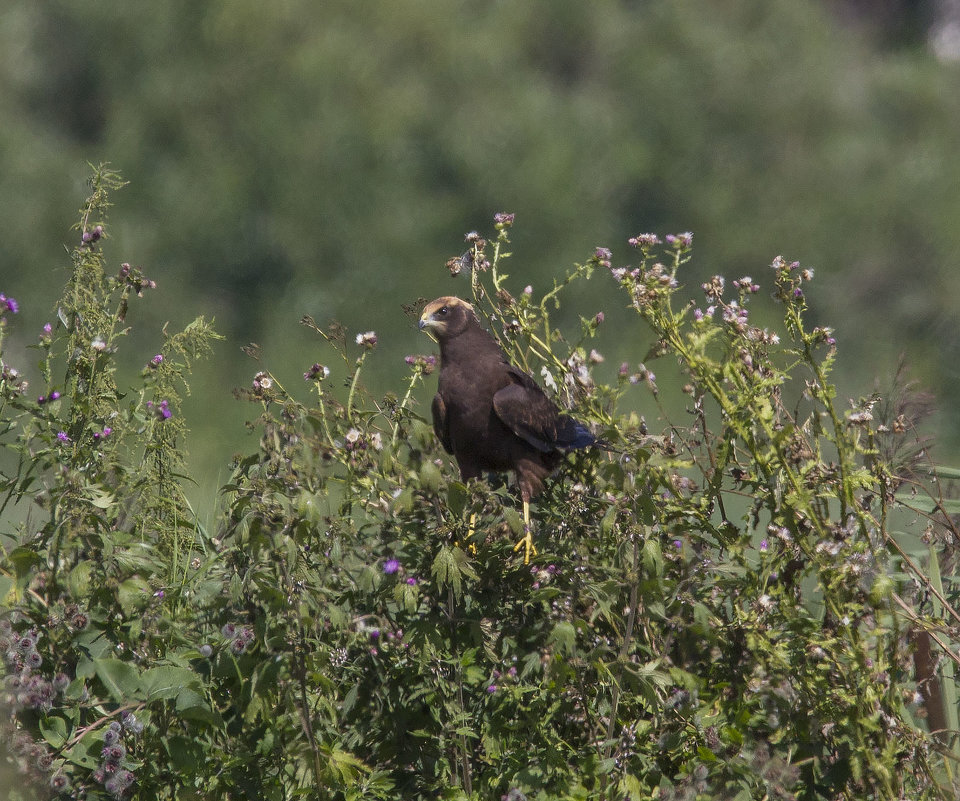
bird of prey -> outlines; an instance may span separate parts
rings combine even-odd
[[[529,501],[542,489],[544,480],[558,467],[566,452],[595,445],[597,440],[584,425],[560,412],[531,376],[511,364],[493,336],[482,328],[472,306],[460,298],[445,296],[426,304],[419,321],[419,328],[429,331],[439,343],[441,364],[437,391],[432,404],[433,427],[446,451],[455,457],[464,481],[480,476],[482,472],[514,472],[523,502],[524,536],[513,549],[524,548],[525,565],[537,552],[532,539],[529,516]]]

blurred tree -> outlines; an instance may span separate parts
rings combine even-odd
[[[207,386],[199,381],[196,425],[212,468],[237,446],[236,415],[225,393],[254,371],[242,362],[238,346],[255,338],[296,377],[313,361],[312,342],[295,323],[303,313],[381,331],[381,370],[399,371],[403,353],[418,347],[399,304],[456,291],[442,265],[463,246],[460,234],[487,225],[494,211],[514,211],[523,222],[515,243],[517,286],[547,287],[560,269],[603,244],[623,253],[625,238],[644,230],[693,230],[702,266],[728,274],[760,272],[779,252],[817,268],[830,296],[822,308],[844,342],[851,386],[892,371],[899,350],[911,352],[915,373],[943,399],[960,391],[960,338],[953,323],[960,276],[953,266],[959,248],[960,104],[955,69],[919,47],[890,48],[865,26],[841,24],[833,6],[816,2],[732,0],[706,6],[693,0],[579,3],[568,0],[436,4],[420,0],[397,5],[367,2],[172,2],[148,6],[108,0],[92,8],[79,0],[12,0],[0,28],[0,93],[8,119],[0,133],[0,183],[9,235],[0,239],[0,264],[6,288],[29,308],[51,303],[53,288],[34,279],[65,260],[40,244],[67,230],[87,161],[111,160],[131,182],[113,246],[140,255],[164,298],[141,331],[212,314],[230,339]],[[890,3],[888,25],[921,17],[914,4]],[[592,312],[588,293],[567,314]],[[150,358],[146,342],[132,360]]]

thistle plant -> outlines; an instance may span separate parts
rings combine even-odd
[[[58,320],[39,334],[41,387],[30,389],[21,368],[0,361],[2,443],[15,458],[4,463],[0,634],[5,670],[3,732],[13,766],[43,783],[42,796],[106,798],[799,799],[955,798],[957,614],[951,469],[929,467],[912,425],[919,405],[874,393],[841,405],[831,376],[843,349],[832,330],[807,323],[817,290],[813,270],[780,258],[748,275],[687,286],[692,235],[637,235],[617,254],[599,247],[542,293],[507,275],[513,214],[496,215],[492,236],[467,234],[468,251],[446,265],[509,356],[602,439],[605,449],[572,456],[532,506],[539,552],[528,566],[512,550],[522,525],[509,482],[461,481],[426,420],[437,355],[409,354],[396,390],[374,397],[363,377],[390,368],[369,319],[328,325],[302,319],[312,354],[295,386],[284,386],[260,355],[250,383],[236,392],[260,438],[222,489],[223,510],[208,531],[192,521],[179,486],[184,380],[214,335],[202,320],[145,355],[137,388],[126,391],[115,357],[138,295],[160,290],[134,268],[106,271],[107,201],[120,179],[98,169]],[[613,303],[635,312],[636,330],[613,332],[604,308],[571,321],[563,314],[585,281],[603,282]],[[619,366],[602,357],[609,337],[642,344]],[[25,316],[16,301],[0,294],[0,337]],[[665,380],[684,386],[679,407],[668,400]]]

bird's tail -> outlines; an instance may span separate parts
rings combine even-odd
[[[559,448],[565,450],[571,450],[589,447],[597,443],[597,438],[582,424],[570,417],[563,417],[560,428],[557,434],[556,443]]]

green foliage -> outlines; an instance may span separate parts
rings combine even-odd
[[[492,240],[472,233],[468,252],[447,265],[468,278],[472,300],[513,360],[539,377],[557,400],[603,435],[606,450],[574,454],[532,507],[538,556],[528,567],[512,548],[521,526],[515,492],[484,481],[461,482],[413,400],[437,365],[430,354],[411,355],[404,393],[370,394],[362,379],[377,361],[378,334],[302,320],[331,358],[305,371],[306,392],[289,390],[265,367],[237,394],[255,410],[256,451],[236,462],[213,533],[194,523],[183,500],[181,395],[190,369],[216,336],[202,320],[171,336],[143,369],[137,389],[122,391],[114,366],[130,303],[151,284],[133,267],[105,276],[106,200],[120,180],[104,168],[96,170],[56,327],[40,336],[42,400],[29,398],[22,374],[0,361],[0,432],[13,461],[4,462],[0,569],[4,726],[11,762],[51,794],[133,798],[887,799],[955,797],[951,732],[931,736],[914,716],[935,709],[927,689],[937,682],[954,699],[952,676],[937,660],[953,658],[954,584],[934,563],[928,577],[908,550],[908,536],[925,535],[931,554],[950,560],[948,506],[939,493],[900,533],[897,506],[918,475],[904,415],[882,420],[883,400],[869,397],[842,412],[829,376],[837,354],[831,330],[806,324],[810,271],[777,258],[765,280],[712,278],[695,301],[681,285],[691,253],[691,235],[634,237],[634,263],[615,267],[602,247],[542,294],[511,290],[506,268],[513,215],[498,215]],[[632,342],[628,330],[607,331],[604,313],[583,320],[573,336],[553,323],[561,300],[597,279],[643,322],[644,363],[626,363],[605,383],[599,348],[607,334]],[[653,361],[682,381],[689,415],[681,425],[660,410],[656,426],[624,408],[641,392],[656,406],[662,397]],[[764,283],[783,307],[782,329],[755,326],[752,305]],[[934,667],[924,672],[910,661],[924,642]],[[2,336],[16,308],[3,298]]]

